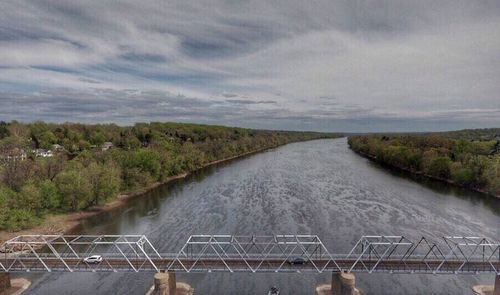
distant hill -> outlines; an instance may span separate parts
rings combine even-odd
[[[474,140],[500,140],[500,128],[487,128],[483,129],[467,129],[454,131],[444,132],[438,132],[437,134],[457,139]]]

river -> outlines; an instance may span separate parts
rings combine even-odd
[[[500,200],[455,188],[431,181],[416,181],[398,173],[388,171],[349,150],[345,137],[289,144],[278,148],[208,168],[175,183],[162,186],[141,197],[131,200],[127,205],[112,212],[90,219],[77,231],[90,234],[145,234],[161,252],[177,252],[191,234],[317,234],[332,252],[347,252],[362,235],[403,235],[413,238],[423,236],[437,237],[446,235],[500,237]],[[296,274],[210,274],[178,274],[177,279],[191,284],[198,294],[266,294],[270,286],[277,285],[284,294],[314,294],[315,285],[330,282],[330,275]],[[68,273],[34,275],[32,288],[26,294],[143,294],[152,284],[152,274],[122,274]],[[358,287],[370,294],[471,294],[471,286],[478,283],[493,283],[494,275],[415,275],[359,274],[356,278]]]

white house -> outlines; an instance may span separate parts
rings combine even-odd
[[[104,142],[102,146],[101,145],[102,151],[106,151],[113,147],[113,143],[111,142]]]
[[[51,157],[53,156],[53,152],[50,150],[40,149],[37,149],[33,150],[33,154],[34,153],[36,157]]]
[[[64,151],[64,147],[58,144],[53,144],[51,150],[54,151]]]
[[[14,148],[8,152],[0,155],[0,160],[3,162],[22,161],[27,159],[27,154],[24,149],[16,148]]]

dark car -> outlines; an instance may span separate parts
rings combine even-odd
[[[307,263],[307,260],[301,257],[297,257],[292,259],[288,262],[292,265],[303,265]]]
[[[271,287],[268,293],[268,295],[279,295],[280,293],[279,289],[277,287],[273,286],[274,287]]]

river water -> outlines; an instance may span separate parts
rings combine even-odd
[[[398,173],[390,172],[349,150],[345,138],[295,143],[209,168],[178,182],[160,187],[142,197],[131,200],[126,206],[88,221],[77,231],[90,234],[145,234],[160,252],[177,252],[191,234],[318,234],[331,252],[344,253],[349,250],[362,235],[403,235],[413,238],[422,236],[437,237],[446,235],[500,237],[500,200],[483,196],[430,181],[416,181]],[[270,286],[277,285],[284,294],[313,294],[316,284],[329,282],[330,275],[296,274],[210,274],[178,274],[177,278],[192,285],[198,294],[266,294]],[[69,273],[36,275],[29,294],[143,294],[152,284],[152,274],[120,274]],[[359,274],[356,278],[358,287],[368,294],[472,294],[470,286],[480,283],[493,283],[494,275],[415,275]]]

